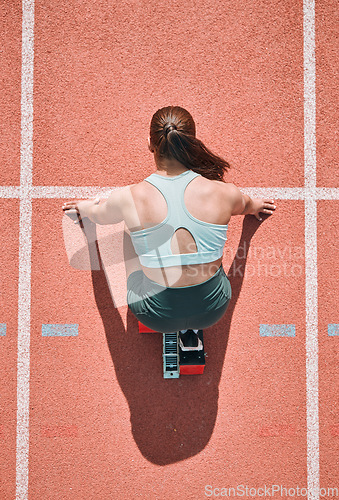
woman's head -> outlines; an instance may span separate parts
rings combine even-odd
[[[218,180],[223,181],[224,172],[230,168],[229,163],[220,157],[213,154],[200,140],[195,137],[196,133],[195,123],[190,113],[182,107],[176,106],[169,106],[160,109],[153,115],[150,126],[150,142],[155,151],[156,156],[160,159],[176,160],[188,168],[211,180]]]

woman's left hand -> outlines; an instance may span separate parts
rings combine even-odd
[[[80,221],[83,218],[88,217],[88,212],[90,208],[94,205],[99,203],[101,199],[97,198],[91,200],[87,200],[81,201],[82,200],[77,200],[66,202],[64,204],[62,208],[65,212],[65,210],[75,209],[78,215]]]

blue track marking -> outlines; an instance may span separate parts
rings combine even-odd
[[[295,337],[295,325],[293,324],[260,324],[260,336],[265,337]]]
[[[78,324],[42,324],[42,336],[77,336],[78,334]]]
[[[339,334],[339,324],[328,324],[328,335],[331,336],[338,336]]]
[[[0,336],[6,336],[6,323],[0,323]]]

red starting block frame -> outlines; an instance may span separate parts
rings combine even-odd
[[[139,333],[160,333],[151,329],[139,321],[138,322]]]
[[[182,351],[179,344],[177,332],[169,334],[163,333],[163,343],[164,349],[163,353],[164,365],[164,378],[179,378],[179,375],[195,375],[204,373],[205,363],[205,354],[204,349],[197,351]],[[153,330],[138,321],[138,325],[139,333],[162,333]],[[201,329],[198,334],[198,335],[203,344],[203,333]],[[176,341],[172,340],[176,337]],[[176,342],[176,346],[172,345]],[[167,346],[169,346],[168,352],[167,350]]]

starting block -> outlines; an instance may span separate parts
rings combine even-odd
[[[186,351],[181,350],[179,342],[179,332],[175,332],[171,333],[162,333],[163,337],[163,376],[165,379],[174,378],[179,378],[180,375],[190,375],[203,374],[205,365],[205,356],[204,347],[202,350]],[[138,321],[139,333],[160,333],[162,332],[157,332]],[[199,329],[198,336],[203,345],[203,331]]]

